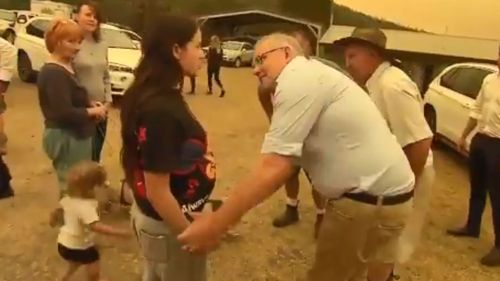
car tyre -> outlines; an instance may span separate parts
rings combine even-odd
[[[424,115],[427,122],[431,130],[434,135],[434,140],[436,140],[437,126],[437,117],[435,109],[430,105],[426,104],[424,108]]]
[[[28,55],[23,51],[20,51],[18,57],[18,73],[19,77],[22,81],[27,83],[31,83],[35,82],[36,78],[36,72],[33,70],[31,61]]]
[[[235,61],[234,65],[236,68],[240,68],[242,66],[242,62],[240,58],[237,58]]]

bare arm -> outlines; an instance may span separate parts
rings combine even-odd
[[[184,215],[179,204],[172,194],[168,185],[170,178],[168,174],[158,174],[146,172],[145,174],[145,178],[147,189],[147,196],[150,203],[169,227],[176,233],[181,233],[189,224],[189,222]]]
[[[116,236],[123,236],[125,237],[130,235],[131,231],[127,229],[114,227],[103,223],[98,221],[93,223],[90,226],[91,230],[97,233]]]
[[[422,173],[427,160],[430,149],[432,142],[432,138],[427,138],[411,144],[407,145],[403,149],[410,164],[411,168],[417,180]]]
[[[251,209],[269,197],[278,190],[280,186],[284,184],[286,180],[290,178],[296,170],[291,158],[274,154],[264,154],[261,158],[258,165],[254,169],[252,173],[236,187],[233,192],[220,208],[215,214],[221,225],[228,227],[238,222],[243,215]]]
[[[476,127],[478,122],[477,119],[473,118],[469,118],[466,126],[463,132],[461,137],[464,139],[466,139],[471,133],[475,128]]]

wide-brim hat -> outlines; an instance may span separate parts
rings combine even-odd
[[[360,28],[358,27],[353,30],[352,34],[348,37],[342,38],[333,42],[333,46],[344,49],[350,45],[355,44],[369,46],[373,48],[386,58],[391,59],[391,58],[388,54],[386,47],[387,42],[387,38],[383,31],[377,28]]]

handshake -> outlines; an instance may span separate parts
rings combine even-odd
[[[95,121],[101,121],[105,119],[106,119],[109,106],[108,104],[104,104],[100,102],[91,102],[91,107],[87,108],[87,112],[89,116],[95,119],[97,120]]]

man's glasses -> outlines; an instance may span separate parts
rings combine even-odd
[[[265,60],[267,59],[270,54],[276,51],[280,50],[284,50],[288,47],[279,47],[267,51],[255,57],[255,65],[262,65]]]

